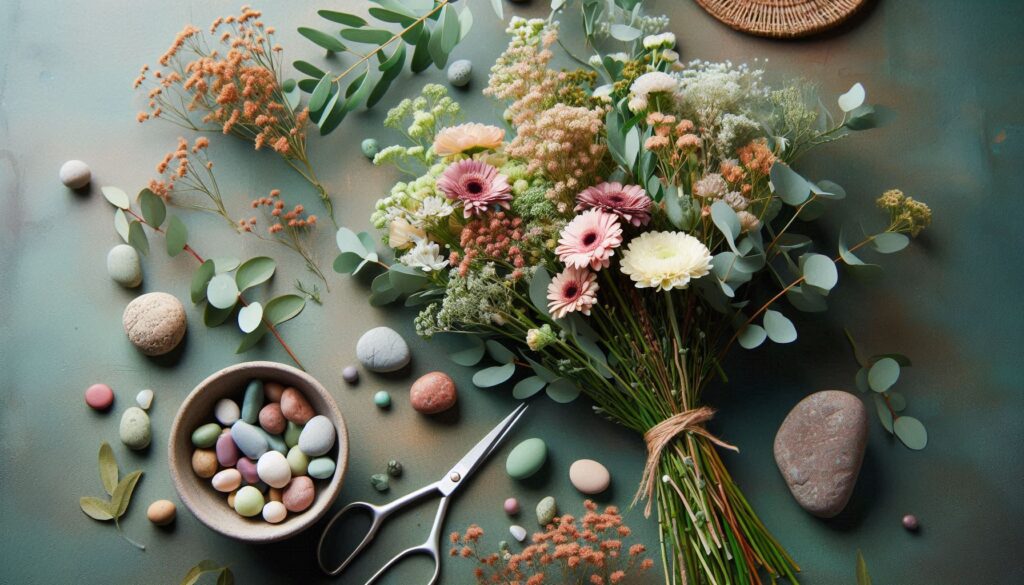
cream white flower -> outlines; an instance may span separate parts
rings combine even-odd
[[[445,218],[449,216],[454,212],[454,208],[447,198],[435,195],[426,197],[421,203],[419,208],[412,212],[412,215],[419,224],[427,221]]]
[[[407,266],[420,269],[426,272],[437,271],[442,269],[448,265],[448,261],[441,256],[440,251],[439,244],[425,239],[417,239],[414,247],[407,253],[398,259],[399,261]]]
[[[673,93],[679,88],[679,83],[677,79],[663,72],[657,71],[646,73],[637,78],[632,84],[630,88],[630,93],[629,108],[636,113],[647,108],[649,94],[668,92]]]
[[[631,241],[622,256],[621,271],[629,276],[636,284],[636,288],[654,288],[665,291],[677,288],[686,288],[691,280],[708,274],[712,266],[712,257],[707,247],[696,238],[683,232],[646,232]]]
[[[423,229],[412,225],[403,218],[398,217],[391,220],[389,224],[389,230],[388,243],[391,248],[398,249],[406,248],[416,240],[424,238],[426,235]]]
[[[613,85],[609,84],[605,84],[594,89],[592,93],[592,97],[607,102],[611,102],[611,93],[613,89]]]
[[[676,42],[676,38],[674,34],[670,32],[653,35],[649,35],[643,39],[643,46],[647,49],[653,49],[662,47],[671,48],[675,46]]]

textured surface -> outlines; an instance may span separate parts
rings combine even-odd
[[[147,356],[159,356],[172,351],[181,341],[185,334],[187,326],[187,318],[183,305],[175,296],[161,292],[146,293],[134,299],[126,307],[122,318],[124,330],[130,342]]]
[[[855,217],[876,220],[873,197],[896,185],[933,205],[937,221],[921,241],[902,254],[881,258],[887,273],[873,288],[845,281],[830,298],[834,312],[797,321],[801,338],[792,344],[736,353],[725,364],[731,383],[710,389],[707,401],[719,409],[711,431],[742,449],[723,457],[750,501],[802,566],[804,585],[853,584],[856,549],[862,549],[876,582],[905,585],[1018,583],[1024,581],[1024,565],[1004,551],[1021,549],[1024,520],[1020,358],[1024,318],[1012,292],[1024,289],[1024,230],[1020,229],[1020,189],[1024,182],[1024,49],[1020,29],[1024,8],[1018,1],[878,1],[835,32],[796,42],[776,42],[733,32],[691,2],[651,1],[651,12],[671,15],[683,59],[768,59],[776,80],[804,76],[819,81],[824,96],[837,96],[860,80],[871,100],[899,112],[892,125],[821,149],[801,162],[807,177],[832,179],[846,188],[847,229],[857,229]],[[179,351],[158,359],[145,358],[126,341],[119,317],[133,295],[105,276],[105,253],[120,240],[98,186],[116,184],[131,192],[145,184],[182,131],[167,125],[137,125],[133,114],[143,105],[129,87],[142,61],[154,62],[186,21],[205,27],[215,16],[237,10],[239,1],[145,3],[111,0],[78,11],[57,0],[0,0],[0,372],[0,491],[6,500],[0,531],[0,583],[178,583],[189,567],[205,558],[231,564],[238,583],[362,584],[383,559],[424,538],[435,509],[427,505],[398,519],[378,537],[379,546],[342,581],[319,575],[313,551],[324,521],[283,547],[246,545],[202,526],[176,499],[164,453],[172,417],[187,393],[207,375],[227,365],[251,359],[289,360],[273,342],[242,356],[234,354],[241,334],[230,325],[208,330],[189,304],[190,333]],[[344,409],[352,443],[349,477],[333,509],[358,498],[380,503],[435,479],[517,403],[506,389],[475,390],[468,370],[450,364],[439,341],[416,339],[407,308],[374,309],[366,303],[369,283],[332,274],[323,307],[311,305],[281,332]],[[812,389],[851,388],[855,369],[842,335],[844,325],[872,352],[903,351],[915,360],[898,382],[914,413],[928,425],[931,442],[923,453],[902,448],[873,419],[862,475],[847,511],[828,522],[813,518],[795,504],[772,458],[772,439],[787,412]],[[538,499],[554,494],[564,512],[580,512],[583,500],[565,476],[572,460],[600,459],[617,479],[601,499],[619,504],[635,534],[652,548],[658,543],[654,523],[627,507],[644,462],[641,439],[594,416],[585,400],[562,406],[538,398],[508,443],[541,436],[552,446],[548,470],[521,484],[504,475],[504,447],[453,501],[446,530],[480,524],[493,551],[508,532],[501,501],[516,495],[529,525]],[[399,137],[381,126],[387,108],[445,73],[434,70],[417,77],[403,74],[374,111],[353,113],[332,136],[311,138],[310,151],[347,227],[366,230],[375,199],[401,177],[390,169],[373,168],[358,149],[369,136],[388,146]],[[274,186],[315,210],[317,197],[276,157],[218,135],[210,145],[232,210],[243,213],[248,200]],[[96,470],[96,449],[110,441],[124,470],[146,470],[122,525],[127,534],[148,546],[143,554],[77,509],[78,497],[103,493]],[[118,411],[95,413],[82,404],[82,391],[93,382],[109,383],[125,406],[141,387],[155,389],[153,447],[132,453],[117,442]],[[279,249],[234,234],[217,218],[182,212],[197,249],[208,255],[245,257],[268,253],[283,260],[270,290],[285,293],[306,270]],[[408,376],[381,376],[365,372],[357,387],[341,382],[341,367],[355,361],[354,344],[362,332],[379,324],[394,327],[409,339],[414,356]],[[479,96],[485,71],[503,47],[502,27],[479,0],[471,0],[477,24],[453,58],[472,58],[480,73],[467,89],[453,94],[464,103],[468,119],[497,123],[503,108]],[[299,26],[327,27],[316,8],[366,10],[362,1],[308,3],[261,2],[266,22],[279,28],[287,62],[323,55],[294,31]],[[463,391],[451,416],[422,417],[403,399],[413,379],[434,369],[448,372]],[[194,262],[184,254],[169,260],[155,237],[142,291],[164,290],[186,300]],[[70,193],[57,178],[59,166],[74,157],[90,163],[94,183],[84,194]],[[154,529],[145,517],[146,503],[165,497],[180,505],[171,530]],[[389,494],[377,494],[367,480],[394,457],[406,464]],[[444,558],[442,585],[463,585],[470,577],[464,560]],[[422,583],[427,563],[415,559],[384,583]],[[547,1],[506,5],[506,14],[546,16]],[[325,269],[336,253],[333,233],[324,229],[317,244]],[[385,388],[396,398],[390,411],[376,409],[371,396]],[[899,522],[909,512],[920,518],[921,531],[911,535]],[[567,43],[582,54],[579,29],[566,23]]]
[[[867,411],[859,398],[847,392],[835,391],[823,391],[812,394],[797,404],[782,423],[774,443],[775,460],[793,495],[803,508],[819,517],[830,518],[841,512],[850,498],[860,471],[866,445],[868,425]]]
[[[870,0],[696,0],[705,10],[724,23],[737,30],[767,37],[788,38],[806,36],[832,28],[846,20]]]

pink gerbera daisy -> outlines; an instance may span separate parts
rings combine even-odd
[[[647,224],[650,219],[650,210],[653,202],[647,195],[644,189],[636,185],[622,185],[617,182],[605,182],[596,186],[590,187],[577,195],[577,202],[576,211],[581,211],[585,209],[601,209],[621,217],[626,221],[637,227]]]
[[[452,164],[442,174],[436,185],[449,199],[461,201],[464,209],[464,217],[468,218],[486,211],[493,204],[508,210],[511,197],[510,186],[505,175],[500,174],[496,168],[482,161],[467,159]]]
[[[590,316],[590,309],[596,302],[596,294],[599,288],[596,274],[586,269],[569,267],[554,277],[548,287],[548,308],[555,319],[561,319],[568,313],[578,311]]]
[[[594,270],[598,270],[609,265],[611,256],[622,241],[622,229],[616,216],[599,209],[591,209],[579,215],[563,228],[555,251],[561,261],[570,267],[581,268],[589,267]]]

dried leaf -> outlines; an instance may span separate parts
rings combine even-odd
[[[119,472],[115,456],[111,447],[107,442],[102,442],[99,452],[99,468],[101,480],[105,490],[108,495],[113,495],[118,483],[118,478]]]
[[[189,570],[179,585],[194,585],[200,578],[203,574],[213,572],[227,570],[221,568],[213,560],[203,560]]]
[[[114,518],[111,509],[110,503],[95,497],[82,497],[80,500],[80,507],[85,514],[94,519],[100,521],[108,521]]]
[[[116,518],[120,518],[126,511],[137,483],[141,477],[143,473],[142,471],[135,471],[130,473],[123,479],[118,484],[111,498],[111,509]]]

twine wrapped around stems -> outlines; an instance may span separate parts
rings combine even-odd
[[[717,438],[704,428],[703,424],[713,418],[715,410],[707,406],[703,406],[676,414],[652,427],[644,435],[648,453],[640,485],[633,501],[633,505],[642,500],[647,500],[644,512],[646,518],[650,516],[654,489],[658,467],[663,450],[668,446],[671,441],[681,434],[688,432],[702,436],[716,445],[738,452],[738,448]]]

